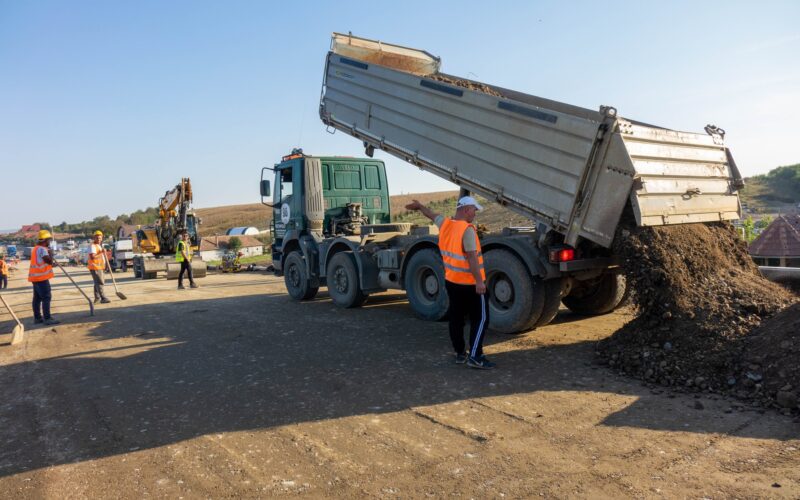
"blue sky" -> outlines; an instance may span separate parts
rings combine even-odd
[[[297,145],[312,154],[363,155],[359,142],[343,133],[328,134],[317,116],[321,79],[331,31],[340,31],[426,50],[441,57],[445,72],[589,108],[613,104],[623,116],[671,128],[700,132],[708,122],[727,129],[727,141],[744,176],[763,173],[777,166],[800,162],[796,125],[800,103],[800,1],[631,2],[502,2],[362,2],[40,1],[0,1],[0,228],[13,228],[32,221],[77,222],[101,215],[115,216],[149,206],[184,175],[193,178],[196,208],[258,202],[258,182],[261,166],[271,165]],[[444,190],[452,185],[381,153],[376,154],[387,161],[392,193]]]

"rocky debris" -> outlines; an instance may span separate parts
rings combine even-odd
[[[776,404],[784,408],[796,409],[800,392],[800,303],[796,303],[772,317],[750,332],[745,339],[744,358],[742,372],[753,368],[760,378],[756,381],[767,395],[774,395]]]
[[[443,74],[436,74],[429,76],[431,79],[452,85],[472,90],[481,92],[498,97],[504,97],[502,94],[491,87],[485,84],[468,80],[454,78]]]
[[[631,223],[623,223],[615,242],[615,252],[624,258],[624,269],[632,292],[631,299],[638,312],[636,318],[597,345],[598,360],[617,371],[654,383],[690,391],[716,392],[748,400],[757,406],[796,409],[800,376],[800,305],[787,290],[763,278],[733,227],[726,223],[696,224],[656,227],[637,227]]]

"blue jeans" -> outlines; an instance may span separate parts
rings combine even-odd
[[[42,281],[33,283],[33,299],[32,303],[34,316],[37,319],[44,319],[46,320],[51,318],[50,310],[51,298],[51,288],[49,280]]]

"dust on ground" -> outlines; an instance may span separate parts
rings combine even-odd
[[[88,315],[86,302],[61,275],[54,281],[54,313],[65,323],[43,329],[30,324],[30,288],[19,271],[6,295],[28,326],[28,339],[19,349],[0,344],[0,377],[4,389],[0,412],[0,498],[162,498],[302,496],[351,498],[397,496],[528,497],[798,497],[800,493],[800,424],[773,411],[753,408],[713,393],[688,394],[623,377],[593,362],[595,345],[634,317],[626,310],[590,319],[562,312],[553,324],[519,336],[489,335],[486,354],[500,366],[488,373],[453,364],[446,324],[416,320],[402,293],[388,292],[371,297],[363,309],[341,310],[322,291],[316,300],[298,304],[287,297],[281,278],[257,273],[213,274],[199,280],[200,289],[176,291],[174,280],[134,280],[129,273],[117,276],[128,301],[98,306],[94,317]],[[84,288],[92,282],[85,270],[74,272]],[[3,315],[0,332],[11,331]]]
[[[615,252],[624,257],[624,268],[633,292],[633,300],[638,308],[637,317],[598,345],[599,360],[617,370],[653,383],[696,391],[710,391],[734,395],[760,406],[781,406],[788,411],[797,407],[796,392],[800,387],[800,359],[796,355],[798,329],[791,330],[797,319],[797,308],[785,309],[797,299],[782,287],[763,278],[733,227],[726,223],[694,224],[658,227],[637,227],[629,223],[622,228],[615,242]],[[787,393],[778,400],[780,387]]]

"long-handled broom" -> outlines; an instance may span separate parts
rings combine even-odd
[[[103,255],[104,261],[109,271],[111,278],[117,297],[123,300],[127,300],[126,296],[118,290],[110,264],[104,250]]]
[[[0,301],[1,301],[17,324],[13,329],[12,334],[11,345],[15,345],[21,343],[24,339],[24,326],[18,318],[6,301],[4,297],[0,293]]]
[[[60,270],[64,273],[86,299],[89,305],[90,309],[90,315],[94,317],[94,306],[91,300],[88,296],[83,290],[74,280],[70,275],[61,265],[61,264],[54,260],[53,262],[58,266]]]

